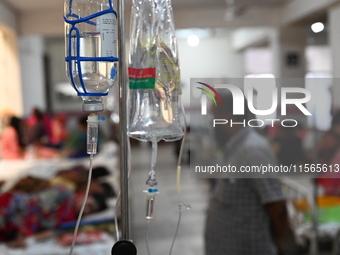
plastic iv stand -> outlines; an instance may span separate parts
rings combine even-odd
[[[111,255],[135,255],[137,254],[137,250],[135,246],[131,241],[127,240],[121,240],[117,242],[116,242],[113,247],[111,251]]]

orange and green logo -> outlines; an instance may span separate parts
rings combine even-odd
[[[207,103],[207,99],[206,95],[210,95],[209,96],[212,100],[214,103],[216,107],[217,105],[217,101],[218,99],[219,104],[222,105],[222,101],[221,97],[215,89],[211,86],[205,83],[201,82],[197,82],[197,83],[202,85],[205,87],[196,87],[196,88],[201,90],[206,93],[202,93],[201,101],[202,107],[202,115],[206,115]],[[217,98],[217,100],[215,99]]]
[[[199,89],[203,91],[208,95],[210,96],[211,99],[213,100],[213,102],[214,102],[215,106],[217,106],[217,102],[215,98],[215,96],[216,96],[217,99],[217,98],[221,106],[222,105],[222,100],[219,94],[218,93],[213,87],[205,83],[202,82],[197,82],[197,83],[202,85],[208,88],[208,89],[205,89],[205,88],[197,87]],[[215,96],[211,93],[211,91],[215,94]],[[209,88],[211,91],[208,90]]]

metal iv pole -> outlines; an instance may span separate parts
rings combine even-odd
[[[112,249],[111,254],[114,255],[137,255],[137,249],[130,239],[130,231],[128,191],[128,151],[127,120],[127,81],[128,83],[127,76],[126,54],[125,39],[125,0],[117,0],[118,12],[118,41],[119,71],[119,129],[120,139],[119,143],[120,175],[121,203],[121,240],[117,240]]]

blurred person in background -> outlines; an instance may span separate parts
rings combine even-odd
[[[241,178],[217,179],[210,201],[208,209],[205,230],[205,255],[213,255],[260,255],[277,255],[282,253],[283,247],[283,239],[288,228],[286,205],[280,180],[272,178],[250,178],[246,175]],[[276,165],[276,159],[268,141],[253,129],[249,127],[245,127],[241,124],[229,125],[217,125],[214,129],[217,142],[224,152],[224,165],[236,166],[240,170],[240,166],[265,165]],[[222,94],[223,106],[213,106],[214,119],[225,119],[240,123],[245,119],[251,119],[249,112],[244,115],[233,115],[233,98],[231,92]],[[244,109],[248,112],[246,103]]]
[[[321,138],[318,144],[318,163],[324,164],[325,166],[332,167],[333,171],[329,171],[325,173],[321,174],[317,181],[323,190],[323,194],[327,196],[340,196],[340,175],[339,171],[340,161],[340,112],[337,112],[333,117],[331,127]]]
[[[32,116],[31,116],[26,120],[27,130],[27,134],[28,144],[37,145],[42,145],[47,143],[47,141],[48,141],[43,118],[43,113],[37,109],[34,109],[33,112]]]
[[[23,132],[22,127],[22,120],[14,116],[12,116],[9,121],[9,124],[4,130],[1,137],[1,157],[4,159],[21,159],[24,157],[24,153],[25,145]]]
[[[51,146],[57,149],[61,149],[64,147],[68,137],[68,131],[66,125],[66,115],[61,113],[60,113],[56,115],[52,121],[51,127],[52,129],[51,141],[50,142]]]
[[[294,165],[298,165],[302,164],[306,162],[306,156],[303,147],[301,138],[297,136],[295,128],[291,127],[284,127],[280,125],[277,130],[277,134],[272,141],[272,145],[273,149],[276,154],[279,164],[286,166]],[[289,123],[289,121],[285,121],[287,126],[293,126],[294,122]]]
[[[52,133],[51,121],[50,116],[46,113],[42,112],[41,110],[36,107],[34,108],[33,108],[31,116],[29,116],[26,120],[26,125],[29,130],[32,126],[35,126],[38,122],[42,122],[42,125],[44,129],[43,134],[44,132],[45,138],[44,143],[46,143],[51,139]]]
[[[321,138],[318,144],[319,162],[319,163],[330,164],[333,159],[333,158],[340,147],[340,112],[337,112],[333,117],[331,127]]]
[[[44,121],[44,117],[42,112],[36,109],[35,108],[34,115],[29,118],[26,122],[27,126],[27,139],[28,143],[26,157],[34,159],[35,158],[50,158],[59,157],[59,153],[56,149],[48,147],[48,143],[49,139],[46,132],[46,127]]]
[[[77,129],[72,132],[71,133],[68,140],[65,145],[64,150],[64,155],[70,158],[77,158],[86,157],[88,156],[87,151],[87,116],[86,116],[79,118],[77,125]]]

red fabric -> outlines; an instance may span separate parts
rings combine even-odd
[[[10,160],[23,158],[23,155],[19,144],[19,140],[18,135],[14,127],[9,126],[8,125],[3,132],[1,139],[1,144],[2,150],[1,155],[3,159],[12,159]]]
[[[77,212],[75,206],[74,194],[69,190],[67,190],[59,187],[46,189],[38,193],[30,194],[20,192],[14,193],[5,193],[0,196],[0,241],[7,241],[16,236],[18,230],[26,236],[32,235],[44,229],[53,229],[59,227],[61,223],[75,220],[77,216]]]

